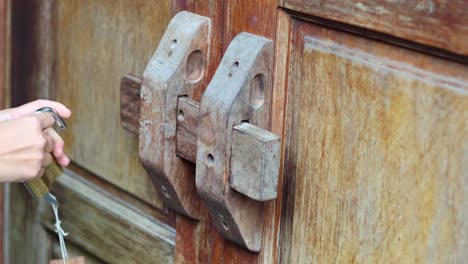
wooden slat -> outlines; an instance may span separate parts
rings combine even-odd
[[[290,88],[288,107],[288,136],[285,166],[287,186],[281,239],[282,247],[281,263],[301,263],[398,262],[463,263],[468,257],[466,247],[468,240],[467,174],[466,165],[467,138],[468,82],[467,66],[450,62],[382,43],[298,21],[294,23],[294,46],[292,50]]]
[[[58,178],[57,184],[53,187],[52,191],[60,202],[59,212],[64,230],[69,233],[67,239],[107,263],[173,263],[173,249],[175,242],[175,233],[172,228],[144,213],[140,210],[110,195],[103,190],[87,181],[82,180],[74,173],[67,171],[64,175]],[[41,203],[41,221],[51,231],[55,230],[53,212],[48,204]]]
[[[468,56],[468,11],[468,1],[464,0],[424,1],[413,0],[389,1],[368,0],[359,2],[344,0],[325,0],[321,1],[311,0],[279,0],[280,5],[285,8],[310,15],[344,23],[371,30],[380,32],[400,38],[445,50],[461,55]]]
[[[176,150],[178,156],[183,158],[196,164],[197,146],[198,123],[199,121],[199,103],[186,97],[181,97],[178,99],[177,120],[177,134],[176,139],[177,143]]]
[[[128,74],[121,78],[120,89],[120,121],[123,128],[129,132],[138,136],[139,126],[140,99],[141,80],[139,77],[129,74]]]

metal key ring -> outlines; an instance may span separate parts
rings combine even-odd
[[[53,116],[59,128],[63,130],[63,129],[67,128],[67,126],[63,119],[61,118],[53,108],[49,107],[44,107],[35,111],[34,114],[43,113],[51,113]]]

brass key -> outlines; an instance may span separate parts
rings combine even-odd
[[[55,181],[63,172],[63,168],[58,164],[54,157],[52,162],[45,170],[44,175],[39,178],[34,179],[25,183],[25,185],[32,195],[37,198],[43,198],[51,204],[58,206],[58,202],[54,196],[50,194],[49,189],[50,187]],[[44,107],[39,109],[34,112],[39,113],[47,112],[52,114],[55,120],[58,127],[63,130],[67,127],[64,121],[52,108],[48,107]]]

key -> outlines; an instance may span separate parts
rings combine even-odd
[[[25,183],[25,185],[29,191],[34,197],[39,198],[43,198],[49,203],[54,205],[58,207],[58,203],[54,196],[50,194],[49,189],[50,187],[55,181],[63,172],[63,169],[57,162],[54,158],[51,164],[46,168],[43,176],[39,178],[34,179]],[[62,130],[66,128],[66,124],[62,118],[50,107],[46,107],[38,109],[34,112],[37,113],[47,112],[52,114],[55,120],[58,127]]]

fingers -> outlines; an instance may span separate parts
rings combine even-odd
[[[64,105],[60,103],[48,100],[45,100],[41,99],[26,104],[16,108],[12,109],[11,116],[12,120],[13,119],[19,118],[23,116],[29,115],[38,109],[44,107],[50,107],[54,109],[62,118],[67,118],[71,116],[71,111]]]
[[[53,159],[51,154],[49,153],[45,153],[41,163],[42,164],[42,168],[44,168],[48,166],[52,163]]]
[[[68,158],[64,152],[64,142],[62,138],[60,136],[54,129],[50,128],[44,131],[44,133],[48,136],[53,139],[54,143],[54,147],[52,151],[54,156],[59,164],[62,166],[68,166],[70,162],[69,158]]]
[[[47,134],[44,135],[44,136],[46,140],[46,143],[44,147],[44,151],[47,153],[50,153],[54,151],[55,149],[55,142],[54,138]]]
[[[43,168],[41,168],[38,172],[36,176],[37,177],[43,177],[41,176],[45,173],[45,169]]]
[[[55,120],[52,114],[48,113],[39,113],[34,116],[38,119],[41,130],[44,130],[53,126],[55,122]]]

